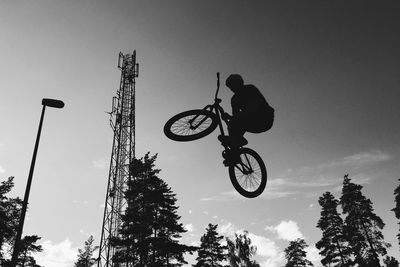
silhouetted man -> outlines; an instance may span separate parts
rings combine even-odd
[[[224,138],[219,137],[220,141],[234,149],[247,144],[247,140],[243,136],[245,132],[258,133],[264,132],[268,130],[272,127],[274,119],[274,110],[268,103],[262,94],[254,85],[248,84],[245,85],[241,76],[237,74],[231,74],[226,80],[226,85],[234,94],[231,99],[232,115],[226,113],[222,115],[224,119],[227,119],[228,129],[229,135]]]

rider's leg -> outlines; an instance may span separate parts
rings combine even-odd
[[[244,114],[239,114],[238,116],[232,117],[228,124],[228,128],[230,143],[233,147],[239,147],[244,145],[247,144],[247,140],[243,137],[244,134],[247,130],[248,123],[250,118]]]
[[[243,136],[246,131],[245,126],[245,119],[241,116],[239,117],[234,117],[229,121],[228,126],[228,131],[229,135],[224,138],[225,140],[220,139],[223,143],[229,147],[225,152],[224,161],[224,165],[227,166],[234,164],[240,161],[239,154],[239,148],[247,144],[247,140]]]
[[[246,131],[253,133],[260,133],[268,131],[272,127],[274,120],[274,113],[264,113],[262,112],[256,116],[252,116],[247,122]],[[258,118],[256,119],[250,119],[252,118]]]
[[[233,159],[225,160],[223,164],[227,165],[238,160],[237,156],[239,156],[239,148],[247,144],[247,140],[243,136],[245,132],[258,133],[265,132],[271,128],[275,117],[267,114],[242,113],[237,116],[232,117],[230,121],[227,123],[229,136],[226,136],[223,140],[219,138],[223,143],[227,144],[230,149],[228,154],[233,155]]]

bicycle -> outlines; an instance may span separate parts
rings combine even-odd
[[[164,132],[167,137],[175,141],[183,142],[196,140],[206,136],[212,132],[219,126],[222,138],[226,136],[224,130],[222,120],[227,124],[227,119],[221,114],[226,114],[220,104],[222,100],[218,98],[218,94],[220,85],[220,76],[217,72],[217,88],[213,104],[208,105],[201,109],[189,110],[178,114],[169,119],[164,126]],[[265,189],[267,181],[267,173],[265,165],[261,157],[252,149],[242,146],[237,149],[233,149],[223,142],[221,142],[225,149],[222,154],[226,161],[231,182],[236,191],[246,198],[254,198],[260,195]]]

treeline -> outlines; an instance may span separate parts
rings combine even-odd
[[[20,213],[22,206],[22,201],[19,197],[14,198],[8,197],[8,195],[14,186],[14,177],[10,177],[5,181],[1,182],[0,187],[0,266],[8,266],[10,263],[10,259],[14,245],[15,237],[19,221]],[[17,258],[17,266],[42,267],[37,264],[33,256],[33,253],[42,251],[42,247],[36,243],[42,238],[36,235],[32,235],[30,236],[24,236],[21,241],[21,246],[19,254]]]
[[[257,262],[252,259],[256,252],[256,247],[252,245],[247,233],[235,236],[234,241],[227,238],[221,243],[224,237],[217,234],[217,225],[209,224],[205,234],[201,238],[201,243],[200,247],[189,246],[179,243],[181,236],[186,230],[179,222],[180,216],[177,215],[176,196],[164,181],[158,177],[160,170],[155,168],[156,155],[151,157],[147,153],[144,158],[135,161],[132,165],[132,171],[134,179],[129,182],[125,197],[128,204],[126,212],[122,217],[122,226],[119,232],[120,236],[111,242],[118,252],[114,255],[113,262],[118,266],[181,266],[188,263],[184,260],[183,254],[197,251],[198,255],[194,266],[223,266],[228,263],[231,267],[250,266],[260,266]],[[364,196],[362,192],[362,186],[352,182],[348,175],[344,175],[341,198],[338,200],[329,192],[324,193],[319,199],[321,214],[317,226],[322,232],[322,238],[316,245],[322,257],[321,263],[325,266],[355,266],[370,267],[385,266],[392,267],[399,266],[398,260],[386,254],[390,244],[384,241],[382,230],[385,225],[381,218],[374,212],[371,200]],[[285,266],[312,266],[311,262],[307,260],[305,250],[308,246],[304,240],[300,239],[290,242],[284,252],[287,262]],[[395,191],[395,200],[396,206],[393,210],[399,219],[400,185]],[[342,212],[337,209],[340,205]]]
[[[326,191],[319,199],[319,203],[321,207],[321,215],[317,225],[322,231],[322,239],[315,245],[319,249],[322,257],[321,263],[325,266],[357,266],[374,267],[381,266],[381,259],[386,266],[391,267],[399,266],[399,262],[393,257],[387,256],[387,250],[391,245],[384,241],[384,237],[382,231],[385,225],[383,221],[374,211],[372,201],[362,194],[362,186],[352,182],[348,175],[344,175],[342,193],[339,200],[334,197],[332,193]],[[394,191],[396,207],[392,209],[399,220],[400,196],[400,186]],[[340,205],[342,212],[337,211]],[[400,245],[400,237],[398,234],[399,240]]]
[[[322,231],[322,237],[316,244],[322,258],[321,262],[323,266],[336,267],[350,267],[354,266],[365,267],[399,267],[399,262],[393,257],[388,255],[387,250],[391,245],[384,241],[384,237],[382,231],[385,225],[384,221],[374,212],[372,201],[363,195],[362,190],[362,186],[352,182],[348,175],[345,175],[340,199],[336,199],[334,195],[330,192],[325,192],[319,199],[319,204],[321,208],[320,218],[316,226]],[[306,254],[305,249],[307,245],[303,238],[290,242],[289,247],[285,249],[285,254],[288,261],[285,266],[313,266],[313,264],[306,259]],[[391,210],[395,212],[396,219],[400,219],[400,185],[394,190],[395,200],[395,207]],[[397,236],[400,244],[400,233]],[[341,206],[341,212],[338,211]]]
[[[218,234],[217,224],[209,224],[204,235],[200,238],[200,246],[191,246],[180,243],[182,235],[187,231],[180,222],[176,196],[168,185],[159,176],[160,170],[155,168],[156,155],[152,156],[147,153],[142,159],[134,159],[130,171],[135,179],[129,180],[125,194],[127,208],[121,217],[122,221],[118,237],[109,241],[116,251],[112,259],[114,267],[131,266],[145,267],[180,266],[187,265],[183,254],[197,252],[195,267],[257,267],[261,266],[254,259],[257,249],[252,243],[248,233],[236,234],[232,239]],[[362,186],[352,182],[348,175],[344,175],[342,194],[338,200],[331,192],[325,192],[319,199],[321,214],[316,226],[322,231],[322,237],[316,244],[322,258],[321,262],[323,266],[335,267],[376,267],[380,266],[393,267],[399,266],[398,261],[386,253],[390,245],[384,239],[382,232],[385,225],[381,218],[374,212],[371,200],[363,195]],[[14,185],[12,176],[7,181],[1,182],[0,190],[0,266],[7,266],[12,250],[22,202],[20,198],[11,198],[7,196]],[[302,238],[289,242],[288,247],[284,250],[286,261],[285,267],[314,266],[306,257],[307,244]],[[18,266],[29,266],[40,267],[36,262],[32,254],[42,251],[42,247],[35,243],[41,238],[35,235],[23,237],[23,248],[18,258]],[[94,245],[94,238],[90,236],[83,248],[79,249],[75,267],[90,267],[99,260],[94,256],[98,247]],[[394,190],[395,204],[394,211],[396,218],[400,220],[400,185]],[[400,234],[397,235],[400,245]]]

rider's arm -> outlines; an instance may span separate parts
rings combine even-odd
[[[237,97],[233,96],[231,100],[232,112],[232,116],[234,116],[238,114],[240,110],[238,101]]]
[[[225,112],[221,114],[222,119],[225,121],[229,121],[232,117],[229,113]]]

